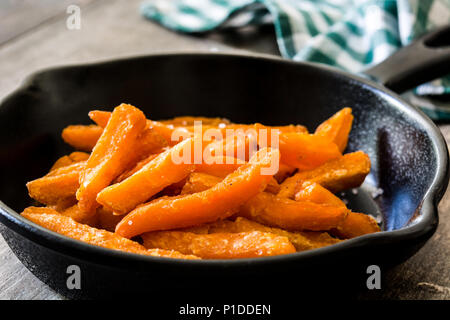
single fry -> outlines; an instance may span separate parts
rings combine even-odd
[[[239,211],[239,215],[258,222],[271,226],[297,231],[309,230],[312,231],[324,231],[329,230],[338,226],[346,216],[348,211],[345,207],[333,206],[308,202],[300,202],[286,198],[282,198],[266,192],[262,192],[257,195],[246,202]]]
[[[70,217],[64,216],[49,208],[29,207],[22,212],[22,216],[35,223],[43,227],[68,237],[88,243],[92,245],[98,246],[110,249],[145,255],[163,257],[186,259],[197,259],[199,258],[191,255],[184,255],[178,252],[170,250],[152,249],[147,249],[138,243],[122,237],[114,233],[98,229],[76,222]]]
[[[77,204],[74,204],[74,205],[65,209],[66,210],[58,211],[61,215],[72,218],[75,221],[82,224],[88,225],[92,227],[96,227],[98,223],[98,219],[97,215],[93,215],[84,211],[80,210],[80,209]]]
[[[370,159],[367,154],[361,151],[357,151],[357,152],[346,154],[339,158],[331,161],[313,170],[299,172],[284,181],[281,185],[281,189],[278,195],[287,198],[293,198],[295,194],[295,190],[299,181],[308,181],[315,182],[332,192],[336,193],[347,189],[359,187],[363,183],[365,178],[370,171]]]
[[[341,223],[337,228],[332,230],[332,234],[344,239],[348,239],[356,237],[363,235],[377,232],[381,231],[376,221],[372,216],[361,213],[349,212],[347,216]]]
[[[195,170],[197,172],[203,173],[223,178],[234,171],[241,166],[246,163],[245,161],[240,159],[231,157],[223,156],[215,156],[208,159],[208,164],[204,159],[201,164],[197,164]]]
[[[351,130],[352,124],[354,118],[352,114],[352,108],[344,108],[338,112],[330,118],[317,127],[315,134],[320,136],[325,137],[334,142],[342,153],[345,149],[348,141],[348,137]]]
[[[75,149],[90,152],[94,147],[98,140],[102,134],[104,128],[94,125],[70,125],[63,130],[62,135],[63,140],[68,144],[75,148]]]
[[[124,214],[132,210],[138,205],[146,201],[166,187],[183,179],[189,175],[195,168],[193,164],[183,162],[176,165],[174,157],[180,155],[183,150],[192,149],[193,139],[188,139],[178,144],[172,148],[162,153],[143,167],[137,172],[121,182],[107,187],[100,192],[97,197],[97,201],[105,207],[119,214]]]
[[[133,153],[133,148],[144,129],[146,124],[146,119],[143,113],[136,108],[130,105],[122,104],[114,109],[113,113],[98,142],[95,146],[86,164],[85,170],[80,174],[80,185],[76,195],[79,202],[80,209],[84,211],[90,212],[96,209],[99,205],[96,200],[97,194],[126,169],[130,164],[130,159],[133,159],[128,155]]]
[[[268,233],[272,233],[281,236],[287,237],[292,244],[293,244],[297,251],[302,251],[314,249],[341,242],[341,240],[331,237],[327,232],[291,232],[279,228],[269,227],[254,221],[249,220],[243,217],[237,217],[235,221],[227,220],[221,220],[208,224],[184,229],[183,231],[201,234],[216,233],[236,233],[258,231]]]
[[[122,215],[116,215],[111,211],[101,206],[101,207],[97,208],[97,214],[94,216],[96,217],[98,221],[97,222],[98,228],[106,230],[112,232],[114,232],[117,225],[123,217]]]
[[[277,181],[280,184],[285,181],[288,177],[292,176],[296,171],[297,170],[295,167],[289,166],[281,162],[280,162],[278,171],[274,176],[274,177]]]
[[[315,203],[322,204],[326,204],[334,206],[341,206],[346,207],[343,201],[336,196],[332,193],[320,185],[314,182],[308,181],[299,184],[295,194],[295,201],[309,201]]]
[[[41,178],[28,182],[26,186],[27,186],[30,197],[43,204],[50,205],[57,205],[63,202],[71,202],[75,201],[75,196],[76,192],[79,187],[79,175],[84,170],[86,162],[83,161],[56,169],[50,172],[45,176]]]
[[[69,155],[64,156],[59,158],[54,164],[49,171],[53,171],[60,168],[71,165],[71,164],[83,161],[85,161],[89,158],[89,154],[84,152],[74,152]]]
[[[279,158],[278,149],[264,148],[256,153],[252,158],[249,163],[242,166],[213,187],[202,192],[174,197],[166,197],[155,200],[138,207],[128,214],[117,226],[116,233],[128,238],[150,231],[187,227],[226,218],[237,212],[241,205],[264,189],[271,177],[270,175],[262,175],[261,170],[270,166],[272,161]]]
[[[121,182],[134,174],[140,170],[146,165],[158,156],[160,154],[152,154],[137,162],[136,164],[133,168],[127,171],[123,172],[120,176],[115,179],[115,183],[117,183]]]
[[[147,129],[156,133],[162,138],[164,142],[163,144],[167,145],[172,146],[176,144],[171,139],[172,133],[174,129],[172,125],[166,125],[160,122],[149,120],[147,120]],[[111,116],[111,112],[94,110],[89,112],[89,116],[99,127],[105,128]],[[155,139],[153,136],[151,139]]]
[[[339,158],[342,155],[337,146],[326,138],[315,135],[300,133],[281,133],[279,139],[279,146],[282,162],[290,166],[303,170],[311,170],[331,160]]]
[[[166,125],[172,125],[176,127],[179,126],[186,127],[193,126],[195,121],[199,121],[201,122],[203,126],[213,126],[226,125],[231,124],[229,120],[224,118],[220,118],[216,117],[217,118],[200,117],[186,116],[182,116],[180,117],[176,117],[172,119],[162,120],[159,122]]]
[[[286,237],[276,235],[272,233],[266,233],[258,231],[235,233],[195,234],[194,233],[175,231],[159,231],[142,234],[145,248],[160,248],[168,250],[175,250],[185,254],[198,256],[203,259],[225,259],[250,258],[286,254],[295,252],[295,248]]]

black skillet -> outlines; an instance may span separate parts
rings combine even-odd
[[[154,294],[163,288],[179,287],[189,297],[195,290],[205,292],[211,297],[227,288],[235,292],[248,292],[250,284],[260,283],[266,288],[311,284],[323,286],[331,279],[343,279],[345,284],[354,279],[364,287],[367,266],[375,264],[384,268],[400,263],[415,253],[435,232],[438,222],[437,206],[448,184],[448,151],[441,133],[426,116],[386,88],[401,92],[425,81],[450,73],[450,29],[446,28],[428,35],[367,72],[368,76],[385,84],[388,88],[369,80],[321,65],[288,61],[271,57],[200,53],[163,54],[85,65],[49,69],[32,75],[20,88],[3,100],[0,106],[0,230],[5,240],[23,264],[41,280],[65,296],[73,298],[126,297],[138,293]],[[357,194],[350,192],[342,196],[348,199],[350,208],[377,216],[382,222],[383,232],[364,236],[325,248],[283,256],[227,261],[184,261],[135,255],[96,247],[55,234],[23,219],[18,213],[31,203],[25,187],[25,182],[44,175],[57,158],[71,151],[60,139],[61,130],[71,123],[89,123],[86,113],[93,108],[110,109],[123,101],[143,109],[149,118],[160,119],[183,115],[214,116],[226,117],[235,122],[280,125],[294,123],[305,124],[311,131],[322,121],[344,106],[353,108],[355,119],[347,152],[363,150],[369,154],[372,161],[372,171]],[[79,265],[82,273],[82,290],[71,290],[66,287],[68,265]],[[384,193],[373,199],[376,188]]]

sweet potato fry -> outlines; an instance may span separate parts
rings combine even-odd
[[[144,115],[141,111],[130,105],[122,104],[114,109],[113,113],[98,142],[95,146],[86,164],[85,170],[80,174],[80,185],[76,195],[79,202],[80,209],[88,212],[92,211],[100,205],[96,201],[97,194],[106,187],[130,165],[130,159],[133,159],[129,155],[133,153],[136,142],[146,125],[146,119]]]
[[[334,193],[342,191],[347,189],[359,187],[363,183],[365,178],[370,171],[370,160],[367,154],[361,151],[346,154],[339,158],[326,163],[315,169],[308,171],[299,172],[284,181],[281,185],[281,189],[278,195],[281,197],[293,198],[295,193],[295,189],[299,181],[308,181],[315,182]]]
[[[353,120],[352,109],[350,108],[344,108],[338,112],[330,118],[317,127],[315,134],[329,139],[335,143],[338,147],[341,152],[343,152],[347,146],[348,138],[352,125]]]
[[[276,235],[272,233],[265,233],[258,231],[234,233],[196,234],[187,232],[173,231],[159,231],[142,234],[145,248],[160,248],[170,250],[175,250],[182,253],[194,255],[204,259],[225,259],[250,258],[286,254],[295,252],[295,248],[286,237]]]
[[[84,152],[73,152],[69,155],[67,155],[59,158],[54,164],[49,171],[53,171],[62,167],[64,167],[78,162],[85,161],[89,158],[89,154]]]
[[[367,234],[378,232],[381,230],[374,218],[368,215],[362,213],[350,212],[349,213],[346,218],[335,229],[331,230],[332,234],[344,239],[348,239]]]
[[[181,117],[176,117],[172,119],[163,120],[159,121],[161,123],[167,125],[172,125],[176,127],[179,126],[187,127],[188,126],[193,126],[195,121],[201,121],[202,125],[207,126],[218,126],[222,124],[226,125],[231,123],[228,119],[215,117],[216,118],[203,117],[183,116],[179,116]]]
[[[286,164],[301,170],[311,170],[323,164],[328,161],[341,157],[341,154],[337,146],[326,138],[315,135],[299,133],[281,133],[279,139],[279,146],[281,157],[281,161]]]
[[[245,161],[240,159],[224,156],[215,156],[206,160],[210,163],[206,163],[204,158],[202,163],[196,165],[195,171],[198,172],[207,174],[223,178],[234,171],[241,166],[246,163]]]
[[[30,197],[43,204],[50,205],[57,205],[62,202],[66,202],[72,199],[75,201],[75,195],[76,191],[79,187],[79,175],[85,169],[86,161],[80,162],[56,169],[50,172],[45,176],[41,178],[28,182],[27,186]]]
[[[336,196],[332,193],[318,184],[314,182],[308,181],[299,184],[299,188],[295,191],[295,201],[309,201],[314,203],[323,204],[328,204],[334,206],[341,206],[346,207],[343,201]]]
[[[116,215],[111,211],[102,206],[98,208],[97,209],[97,213],[95,216],[97,217],[98,223],[97,223],[99,228],[112,232],[114,232],[117,225],[123,217],[122,215]]]
[[[191,255],[184,255],[178,252],[170,250],[152,249],[147,249],[138,243],[122,237],[116,234],[103,230],[98,229],[76,222],[70,217],[64,216],[49,208],[29,207],[22,212],[22,216],[35,223],[43,227],[62,235],[94,245],[110,249],[123,251],[132,253],[153,256],[186,259],[197,259],[199,258]]]
[[[214,186],[218,183],[222,181],[222,179],[218,177],[204,173],[196,172],[190,174],[183,187],[181,193],[181,195],[191,194],[204,191]]]
[[[196,165],[195,171],[200,173],[204,173],[210,175],[223,178],[234,171],[241,166],[247,162],[236,158],[231,158],[226,156],[224,157],[214,157],[213,159],[219,158],[220,160],[213,163],[208,164],[204,162]],[[280,191],[280,186],[275,178],[271,178],[267,186],[265,191],[276,194]],[[206,190],[207,188],[199,191],[193,191],[193,188],[191,193],[198,192]]]
[[[114,183],[118,183],[121,182],[131,176],[137,172],[154,159],[160,154],[152,154],[137,162],[133,168],[127,171],[123,172],[120,176],[115,179]]]
[[[268,225],[298,231],[306,230],[315,231],[324,231],[329,230],[338,226],[347,214],[348,210],[344,207],[333,206],[308,202],[300,202],[286,198],[282,198],[266,192],[261,192],[246,202],[241,207],[238,215],[243,216],[249,219]]]
[[[95,125],[70,125],[62,131],[62,137],[65,142],[73,147],[78,150],[86,151],[90,152],[94,147],[103,132],[103,128]]]
[[[88,225],[92,227],[96,227],[98,223],[98,219],[97,215],[93,215],[84,211],[80,210],[80,209],[77,204],[74,205],[60,212],[61,215],[72,218],[75,221],[82,224]]]
[[[128,238],[150,231],[187,227],[226,218],[237,212],[242,204],[265,188],[271,176],[261,174],[261,170],[270,166],[272,161],[279,158],[278,149],[264,148],[256,153],[252,158],[249,163],[242,166],[213,187],[207,190],[193,194],[174,197],[161,198],[138,207],[128,214],[117,226],[116,233]]]
[[[138,205],[146,201],[166,187],[183,179],[189,175],[195,168],[193,164],[189,163],[175,163],[174,156],[178,156],[185,148],[192,149],[193,139],[188,139],[178,144],[172,148],[162,153],[143,167],[137,172],[121,182],[110,186],[102,190],[97,197],[97,201],[107,208],[117,213],[124,214],[132,210]]]
[[[152,135],[146,138],[150,140],[150,145],[152,140],[161,142],[161,148],[167,145],[172,146],[177,142],[172,142],[171,139],[172,133],[174,129],[173,126],[168,126],[156,121],[148,120],[146,124],[148,130],[157,134],[164,140],[159,139],[156,135]],[[111,116],[111,112],[105,111],[94,110],[89,112],[89,116],[99,127],[105,128]]]
[[[202,234],[215,233],[236,233],[258,231],[268,233],[272,233],[281,236],[287,237],[295,247],[297,251],[301,251],[314,249],[340,242],[341,240],[331,237],[327,232],[292,232],[277,228],[269,227],[254,221],[249,220],[243,217],[237,217],[235,221],[226,220],[222,220],[200,226],[183,229],[182,231]]]
[[[289,177],[293,175],[297,169],[295,167],[289,166],[285,164],[280,162],[278,171],[274,176],[274,177],[277,181],[277,182],[281,184],[284,181]]]

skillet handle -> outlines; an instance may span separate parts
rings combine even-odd
[[[424,83],[446,75],[450,73],[450,24],[444,27],[427,34],[411,44],[401,49],[379,64],[363,72],[393,91],[400,93]]]

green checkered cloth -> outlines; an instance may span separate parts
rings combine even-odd
[[[450,23],[450,0],[150,0],[142,4],[141,11],[144,16],[161,24],[166,27],[180,32],[199,33],[221,28],[233,28],[270,23],[274,24],[281,54],[286,58],[302,61],[309,61],[328,64],[355,73],[360,73],[369,67],[381,62],[394,52],[430,30]],[[413,103],[417,104],[433,119],[450,119],[450,103],[433,103],[433,99],[450,101],[450,74],[447,77],[423,84],[407,95]]]

